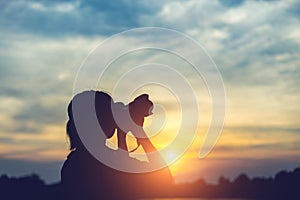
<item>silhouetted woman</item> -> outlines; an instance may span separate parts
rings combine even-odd
[[[68,113],[69,119],[67,123],[67,133],[70,140],[70,153],[62,168],[61,175],[64,192],[64,198],[69,199],[134,199],[138,197],[144,197],[167,192],[172,183],[172,178],[168,168],[152,172],[138,173],[129,173],[116,170],[105,165],[92,156],[83,144],[79,136],[75,125],[72,106],[73,102],[90,95],[95,96],[95,109],[98,122],[104,133],[107,138],[111,138],[117,129],[118,137],[118,144],[120,148],[127,151],[126,134],[130,131],[138,137],[137,141],[144,149],[146,153],[157,151],[142,129],[144,118],[150,114],[153,104],[148,98],[148,95],[142,95],[136,98],[133,102],[126,106],[121,103],[114,103],[111,97],[107,93],[96,91],[87,91],[78,94],[73,98],[68,107]],[[132,164],[140,165],[142,162],[129,157],[129,153],[125,154],[119,154],[129,159]],[[148,156],[149,162],[144,165],[151,165],[155,160]],[[115,159],[113,155],[120,150],[111,150],[112,159]],[[84,133],[88,137],[90,131],[88,127]],[[105,145],[105,141],[99,141],[99,145]],[[159,162],[163,162],[161,157],[157,158]],[[89,107],[83,103],[82,108]],[[128,119],[128,111],[130,115],[130,119]]]

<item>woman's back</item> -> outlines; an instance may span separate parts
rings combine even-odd
[[[172,183],[172,178],[168,169],[159,170],[154,172],[140,173],[128,173],[119,171],[106,166],[97,160],[85,150],[76,150],[71,152],[64,164],[61,173],[62,183],[67,199],[133,199],[141,197],[153,196],[167,192]]]

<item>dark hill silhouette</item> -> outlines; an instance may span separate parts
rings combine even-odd
[[[34,174],[30,175],[29,175],[21,177],[15,178],[17,177],[9,177],[6,175],[2,175],[0,178],[0,199],[6,200],[25,199],[43,199],[48,200],[58,199],[61,195],[60,187],[60,183],[49,185],[45,185],[44,181],[40,179],[38,175]]]
[[[300,199],[300,192],[299,188],[300,182],[300,167],[292,171],[281,171],[273,177],[265,178],[260,177],[250,178],[245,174],[242,174],[232,181],[223,177],[219,178],[218,184],[214,185],[208,184],[203,180],[201,179],[195,182],[177,185],[173,185],[169,193],[162,193],[150,194],[149,192],[143,197],[167,197],[171,198],[190,197],[224,198],[239,198],[265,200],[271,200],[296,199]],[[64,194],[65,192],[62,188],[61,183],[58,183],[50,185],[46,185],[43,180],[40,179],[38,175],[35,174],[17,178],[4,175],[0,176],[0,199],[8,200],[23,199],[38,200],[42,199],[45,200],[64,199]]]

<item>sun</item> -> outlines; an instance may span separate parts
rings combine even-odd
[[[167,161],[170,162],[171,162],[176,158],[175,153],[171,152],[167,154]]]

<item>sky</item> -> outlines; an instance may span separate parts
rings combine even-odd
[[[209,94],[202,82],[197,93],[203,92],[198,104],[201,109],[201,121],[196,139],[185,155],[170,167],[177,182],[192,181],[200,177],[215,183],[220,175],[232,178],[243,172],[253,176],[270,176],[282,169],[290,170],[300,165],[300,95],[299,91],[300,87],[300,3],[296,0],[273,1],[269,0],[261,0],[167,1],[132,1],[128,0],[114,1],[98,1],[92,0],[80,1],[38,0],[26,1],[17,0],[11,1],[0,0],[0,163],[0,174],[5,173],[14,176],[37,173],[48,182],[58,181],[62,164],[68,154],[68,142],[65,132],[65,126],[67,119],[66,108],[72,96],[73,86],[78,69],[91,50],[107,38],[113,35],[133,28],[150,27],[160,27],[172,29],[188,35],[203,46],[217,65],[223,80],[226,93],[226,118],[222,133],[212,152],[204,158],[199,159],[199,150],[209,123],[208,117],[211,113]],[[166,135],[176,128],[178,109],[169,93],[162,94],[159,88],[153,86],[140,89],[133,96],[141,92],[149,92],[153,102],[166,106],[173,105],[166,109],[166,125],[161,138],[152,140],[158,148],[163,148]],[[160,54],[169,65],[179,64],[173,58]],[[118,66],[115,62],[116,68],[108,72],[108,79],[117,77]],[[157,122],[164,113],[156,107],[157,114],[151,120]],[[144,52],[146,56],[152,56],[151,52]],[[121,64],[129,63],[120,59]]]

